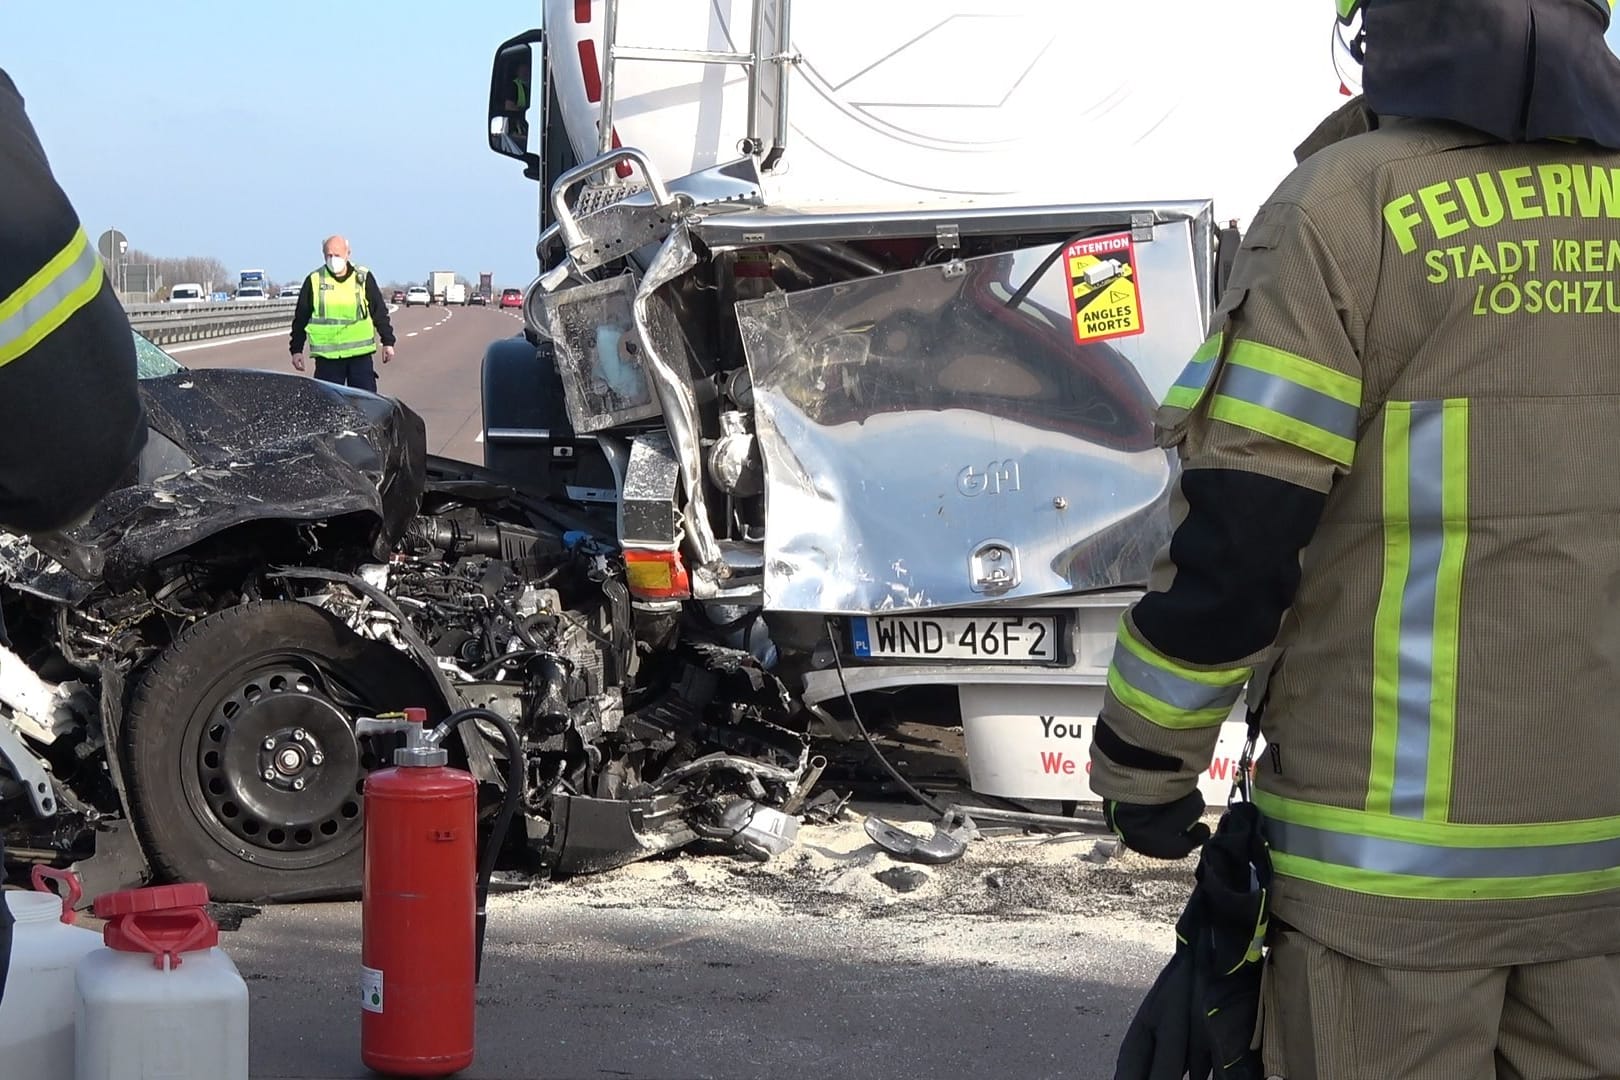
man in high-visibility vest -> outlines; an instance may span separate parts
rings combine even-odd
[[[375,393],[378,379],[373,361],[380,338],[384,365],[395,356],[395,337],[381,289],[367,268],[349,263],[350,246],[342,236],[331,236],[323,244],[323,265],[307,276],[296,302],[289,345],[294,369],[305,371],[305,347],[316,362],[315,378]]]
[[[109,284],[102,263],[68,199],[52,175],[44,150],[25,112],[23,100],[9,76],[0,69],[0,309],[0,511],[0,531],[38,534],[64,528],[87,515],[137,459],[148,433],[138,387],[136,352],[127,316]],[[0,998],[4,994],[11,949],[11,919],[8,907],[0,901]]]
[[[1252,221],[1207,339],[1164,399],[1159,438],[1183,463],[1171,497],[1174,531],[1144,598],[1124,617],[1091,750],[1091,783],[1123,843],[1149,856],[1182,858],[1209,836],[1195,784],[1247,682],[1266,737],[1254,794],[1273,869],[1262,1020],[1263,1075],[1298,1080],[1620,1077],[1620,473],[1610,445],[1620,421],[1620,61],[1605,44],[1611,0],[1337,0],[1363,93],[1302,147],[1300,164]]]
[[[508,116],[508,134],[520,143],[526,142],[528,129],[527,113],[529,108],[531,73],[530,62],[526,59],[521,61],[514,73],[512,84],[507,98],[504,103],[504,108]]]

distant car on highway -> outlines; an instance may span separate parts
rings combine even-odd
[[[402,304],[406,302],[406,294],[404,290],[394,290],[390,302],[396,304]]]
[[[475,290],[469,294],[468,301],[469,304],[482,306],[487,304],[487,297],[481,292]]]
[[[406,307],[418,305],[431,307],[432,299],[431,295],[425,287],[416,286],[409,288],[404,297],[404,303]]]
[[[180,304],[202,303],[206,301],[207,297],[200,283],[181,283],[170,288],[169,303]]]
[[[523,300],[521,289],[513,288],[507,288],[502,291],[499,307],[504,308],[521,308]]]
[[[262,287],[254,286],[244,286],[238,289],[234,299],[238,301],[263,301],[267,298]]]

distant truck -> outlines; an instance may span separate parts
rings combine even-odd
[[[483,297],[486,303],[492,300],[494,295],[493,290],[493,276],[492,272],[481,272],[477,289],[478,294]]]
[[[446,306],[455,305],[466,306],[468,292],[466,284],[452,283],[446,289],[444,301]]]
[[[444,303],[450,286],[455,283],[455,274],[451,271],[432,271],[429,276],[428,287],[434,303]]]

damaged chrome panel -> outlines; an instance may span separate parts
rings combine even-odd
[[[547,335],[554,343],[570,421],[577,433],[590,433],[657,416],[660,410],[659,400],[639,358],[641,346],[635,323],[636,280],[632,274],[622,274],[605,280],[545,294],[541,300]]]
[[[1135,250],[1145,333],[1076,345],[1067,268],[1050,247],[1030,248],[851,281],[737,305],[752,381],[771,523],[766,538],[766,605],[769,609],[837,614],[963,605],[1144,583],[1169,527],[1165,507],[1174,466],[1152,437],[1155,406],[1202,339],[1205,324],[1190,221],[1161,222]]]
[[[702,431],[692,379],[693,365],[682,332],[667,304],[658,298],[658,290],[695,267],[698,260],[685,226],[676,228],[664,242],[636,293],[634,308],[635,322],[678,461],[689,510],[687,520],[701,595],[705,583],[711,595],[719,582],[730,575],[710,522],[702,463]]]

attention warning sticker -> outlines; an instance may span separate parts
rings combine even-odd
[[[1068,246],[1065,254],[1076,342],[1080,344],[1136,335],[1144,332],[1139,280],[1135,263],[1134,244],[1128,232],[1076,241]]]

